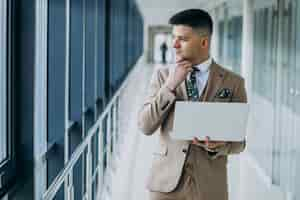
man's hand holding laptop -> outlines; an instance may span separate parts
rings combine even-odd
[[[218,141],[211,141],[208,136],[206,136],[204,141],[201,141],[196,137],[195,136],[191,142],[193,144],[204,147],[206,150],[214,152],[218,150],[217,149],[226,145],[227,143],[228,142]]]

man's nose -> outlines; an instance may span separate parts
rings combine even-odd
[[[173,48],[178,49],[176,48],[180,48],[180,44],[178,40],[175,39],[173,42]]]

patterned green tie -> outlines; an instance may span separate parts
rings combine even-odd
[[[186,83],[188,99],[192,101],[198,101],[199,99],[199,94],[197,86],[196,75],[196,71],[198,70],[194,69],[191,73],[189,79],[186,79]]]

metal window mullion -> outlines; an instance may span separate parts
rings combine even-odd
[[[116,143],[118,144],[120,143],[119,138],[120,140],[119,133],[119,125],[120,127],[119,118],[119,98],[120,98],[119,96],[116,100],[116,110],[115,115],[116,125],[115,129],[116,127],[115,133],[116,131]],[[119,153],[119,150],[117,146],[117,150]]]
[[[66,193],[67,191],[67,199],[73,200],[74,198],[74,192],[73,177],[73,169],[71,169],[69,175],[68,173],[67,180],[68,180],[67,182],[68,184],[66,185],[65,183],[65,186],[67,190]]]
[[[103,138],[102,140],[103,134],[102,123],[101,121],[98,131],[98,167],[97,165],[98,173],[98,188],[97,186],[98,197],[101,193],[103,181],[103,151],[102,152],[103,146]]]
[[[2,188],[4,184],[3,181],[3,177],[5,173],[4,172],[0,172],[0,190]]]
[[[86,164],[87,168],[86,173],[86,198],[87,200],[91,200],[92,196],[92,153],[91,149],[92,143],[92,137],[91,137],[89,142],[87,146]]]
[[[114,107],[114,120],[113,118],[114,122],[114,135],[115,149],[115,153],[116,157],[118,153],[118,146],[119,140],[118,142],[119,137],[118,128],[119,123],[118,120],[118,109],[119,97],[118,97],[115,102]]]
[[[281,105],[282,103],[281,99],[282,87],[282,66],[281,66],[283,61],[282,56],[282,52],[283,40],[284,40],[282,32],[283,18],[282,19],[283,15],[284,2],[280,1],[279,0],[278,21],[278,27],[277,31],[278,33],[277,48],[276,55],[277,53],[276,72],[276,78],[275,107],[275,114],[274,118],[275,123],[274,138],[273,148],[272,159],[272,183],[275,184],[279,184],[280,182],[280,156],[278,151],[281,149],[280,139],[281,137],[281,130],[280,117],[282,113],[282,109]]]
[[[107,138],[106,144],[106,148],[105,146],[107,157],[107,163],[108,167],[112,166],[110,165],[111,159],[111,107],[108,113],[107,112],[106,127],[106,133],[107,135],[106,140]]]
[[[85,71],[86,59],[85,53],[86,49],[86,0],[83,0],[83,28],[82,26],[83,34],[83,47],[82,54],[83,58],[82,63],[82,138],[84,138],[85,134],[85,128],[86,130],[85,123],[85,114],[86,110],[85,103],[85,81],[86,69]]]
[[[94,171],[92,171],[92,179],[91,180],[93,184],[96,183],[99,170],[99,168],[98,170],[99,166],[98,164]]]
[[[66,44],[65,55],[66,53],[65,60],[65,139],[65,158],[64,160],[65,164],[68,162],[69,158],[69,130],[70,126],[69,113],[70,91],[70,0],[66,0],[66,36],[65,34],[66,40]]]
[[[7,1],[5,0],[0,3],[0,58],[0,93],[1,97],[0,102],[0,137],[1,141],[0,156],[0,164],[5,157],[7,157],[7,126],[6,128],[7,122],[7,100],[6,96],[7,96],[6,92],[7,86],[7,36]],[[6,141],[5,144],[3,145],[2,141]]]
[[[65,54],[65,120],[64,147],[64,164],[68,163],[70,155],[69,150],[69,133],[70,123],[69,114],[70,92],[70,0],[66,0],[65,10],[66,30],[65,34],[66,42],[65,47],[66,45]],[[71,171],[64,181],[65,195],[65,199],[70,200],[68,199],[72,200],[74,195],[73,192],[73,170],[71,170]]]
[[[82,11],[83,19],[83,23],[82,27],[83,35],[82,39],[83,41],[82,46],[83,44],[82,53],[83,58],[82,61],[82,139],[86,138],[85,137],[86,129],[86,116],[85,97],[85,90],[86,68],[85,70],[86,64],[86,55],[85,57],[86,51],[86,0],[83,0],[83,7],[82,5],[83,13]],[[85,170],[85,152],[83,152],[82,155],[82,170],[83,180],[86,173]],[[81,186],[82,188],[83,193],[85,190],[84,181]]]
[[[296,164],[294,156],[294,154],[296,147],[297,143],[295,142],[296,140],[296,128],[295,130],[296,124],[296,118],[295,114],[292,114],[291,118],[291,128],[292,132],[291,136],[289,140],[290,145],[288,149],[288,153],[289,157],[288,162],[288,173],[289,171],[288,178],[288,186],[290,190],[290,191],[294,191],[294,187],[293,180],[295,176]],[[290,43],[291,47],[290,59],[292,70],[292,85],[291,87],[293,88],[294,92],[292,95],[291,103],[292,107],[292,110],[295,110],[296,101],[295,94],[296,70],[296,42],[294,43]],[[292,7],[288,7],[292,10],[289,11],[291,22],[290,20],[291,28],[291,36],[290,40],[292,41],[296,41],[297,37],[296,36],[296,10],[297,4],[296,6],[296,1],[291,1],[290,3]]]
[[[98,1],[96,0],[95,3],[95,14],[94,16],[95,20],[94,24],[95,30],[95,36],[94,55],[94,97],[94,120],[95,122],[100,113],[100,111],[98,108],[98,93],[97,88],[98,90],[97,83],[100,76],[97,74],[99,73],[98,66],[98,37],[99,39],[98,32]],[[93,185],[93,179],[92,168],[91,171],[91,186],[90,184],[91,190],[91,197],[92,199]],[[96,155],[97,149],[97,147],[100,148],[99,137],[97,137],[98,144],[95,149],[95,146],[94,149],[94,153],[95,151],[94,157],[96,157],[97,153]],[[99,172],[98,167],[96,167],[95,173],[96,175],[96,172]],[[98,134],[100,134],[100,131],[98,131]],[[98,161],[98,165],[96,165],[99,166],[99,162]],[[96,161],[97,157],[95,160],[95,163]],[[91,159],[93,159],[92,156]],[[97,195],[97,190],[96,193]]]
[[[290,177],[291,177],[290,181],[291,187],[291,191],[295,193],[296,184],[294,182],[297,172],[297,161],[296,157],[297,153],[297,132],[296,125],[297,127],[296,118],[297,115],[293,114],[293,119],[292,128],[293,132],[291,140],[292,141],[291,148],[291,157],[290,161],[291,169]],[[297,72],[296,68],[297,63],[296,61],[297,57],[296,53],[297,49],[297,43],[298,42],[295,42],[293,48],[293,55],[294,59],[292,59],[293,61],[293,70],[294,74],[293,81],[293,88],[295,88],[295,92],[292,100],[293,110],[296,111],[297,107],[296,108],[297,100],[296,102],[297,96],[297,91],[296,84],[297,78],[296,80]],[[293,9],[293,14],[292,18],[294,26],[292,26],[293,30],[292,29],[293,36],[293,40],[297,41],[297,4],[299,2],[293,1],[293,6],[292,11]]]
[[[113,125],[112,130],[112,137],[113,149],[114,147],[113,151],[113,155],[115,155],[116,151],[116,102],[114,102],[112,109],[112,127]]]
[[[98,68],[98,37],[99,39],[98,32],[98,1],[96,1],[95,6],[95,37],[94,54],[94,68],[95,72],[94,77],[95,75],[94,82],[94,88],[95,102],[97,102],[97,81],[100,76],[97,74],[99,73]],[[96,120],[98,115],[99,115],[100,111],[98,109],[97,103],[93,104],[95,105],[94,119]]]
[[[43,194],[46,190],[47,184],[47,162],[43,159],[43,155],[46,153],[47,149],[47,87],[48,78],[47,69],[47,46],[48,18],[48,0],[42,0],[36,1],[35,16],[36,21],[35,24],[35,39],[34,82],[34,146],[34,195],[35,199],[42,199]]]
[[[121,116],[120,109],[120,97],[121,99],[120,95],[117,100],[118,103],[116,104],[118,105],[117,110],[117,123],[118,121],[117,126],[118,141],[119,140],[123,139],[122,138],[121,134],[120,136],[121,123],[120,116]],[[120,144],[120,141],[119,142]]]

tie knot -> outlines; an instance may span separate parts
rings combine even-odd
[[[200,71],[195,69],[190,73],[190,79],[196,79],[196,75],[197,71]]]
[[[193,71],[191,72],[195,72],[200,71],[197,67],[192,67],[193,69]]]

